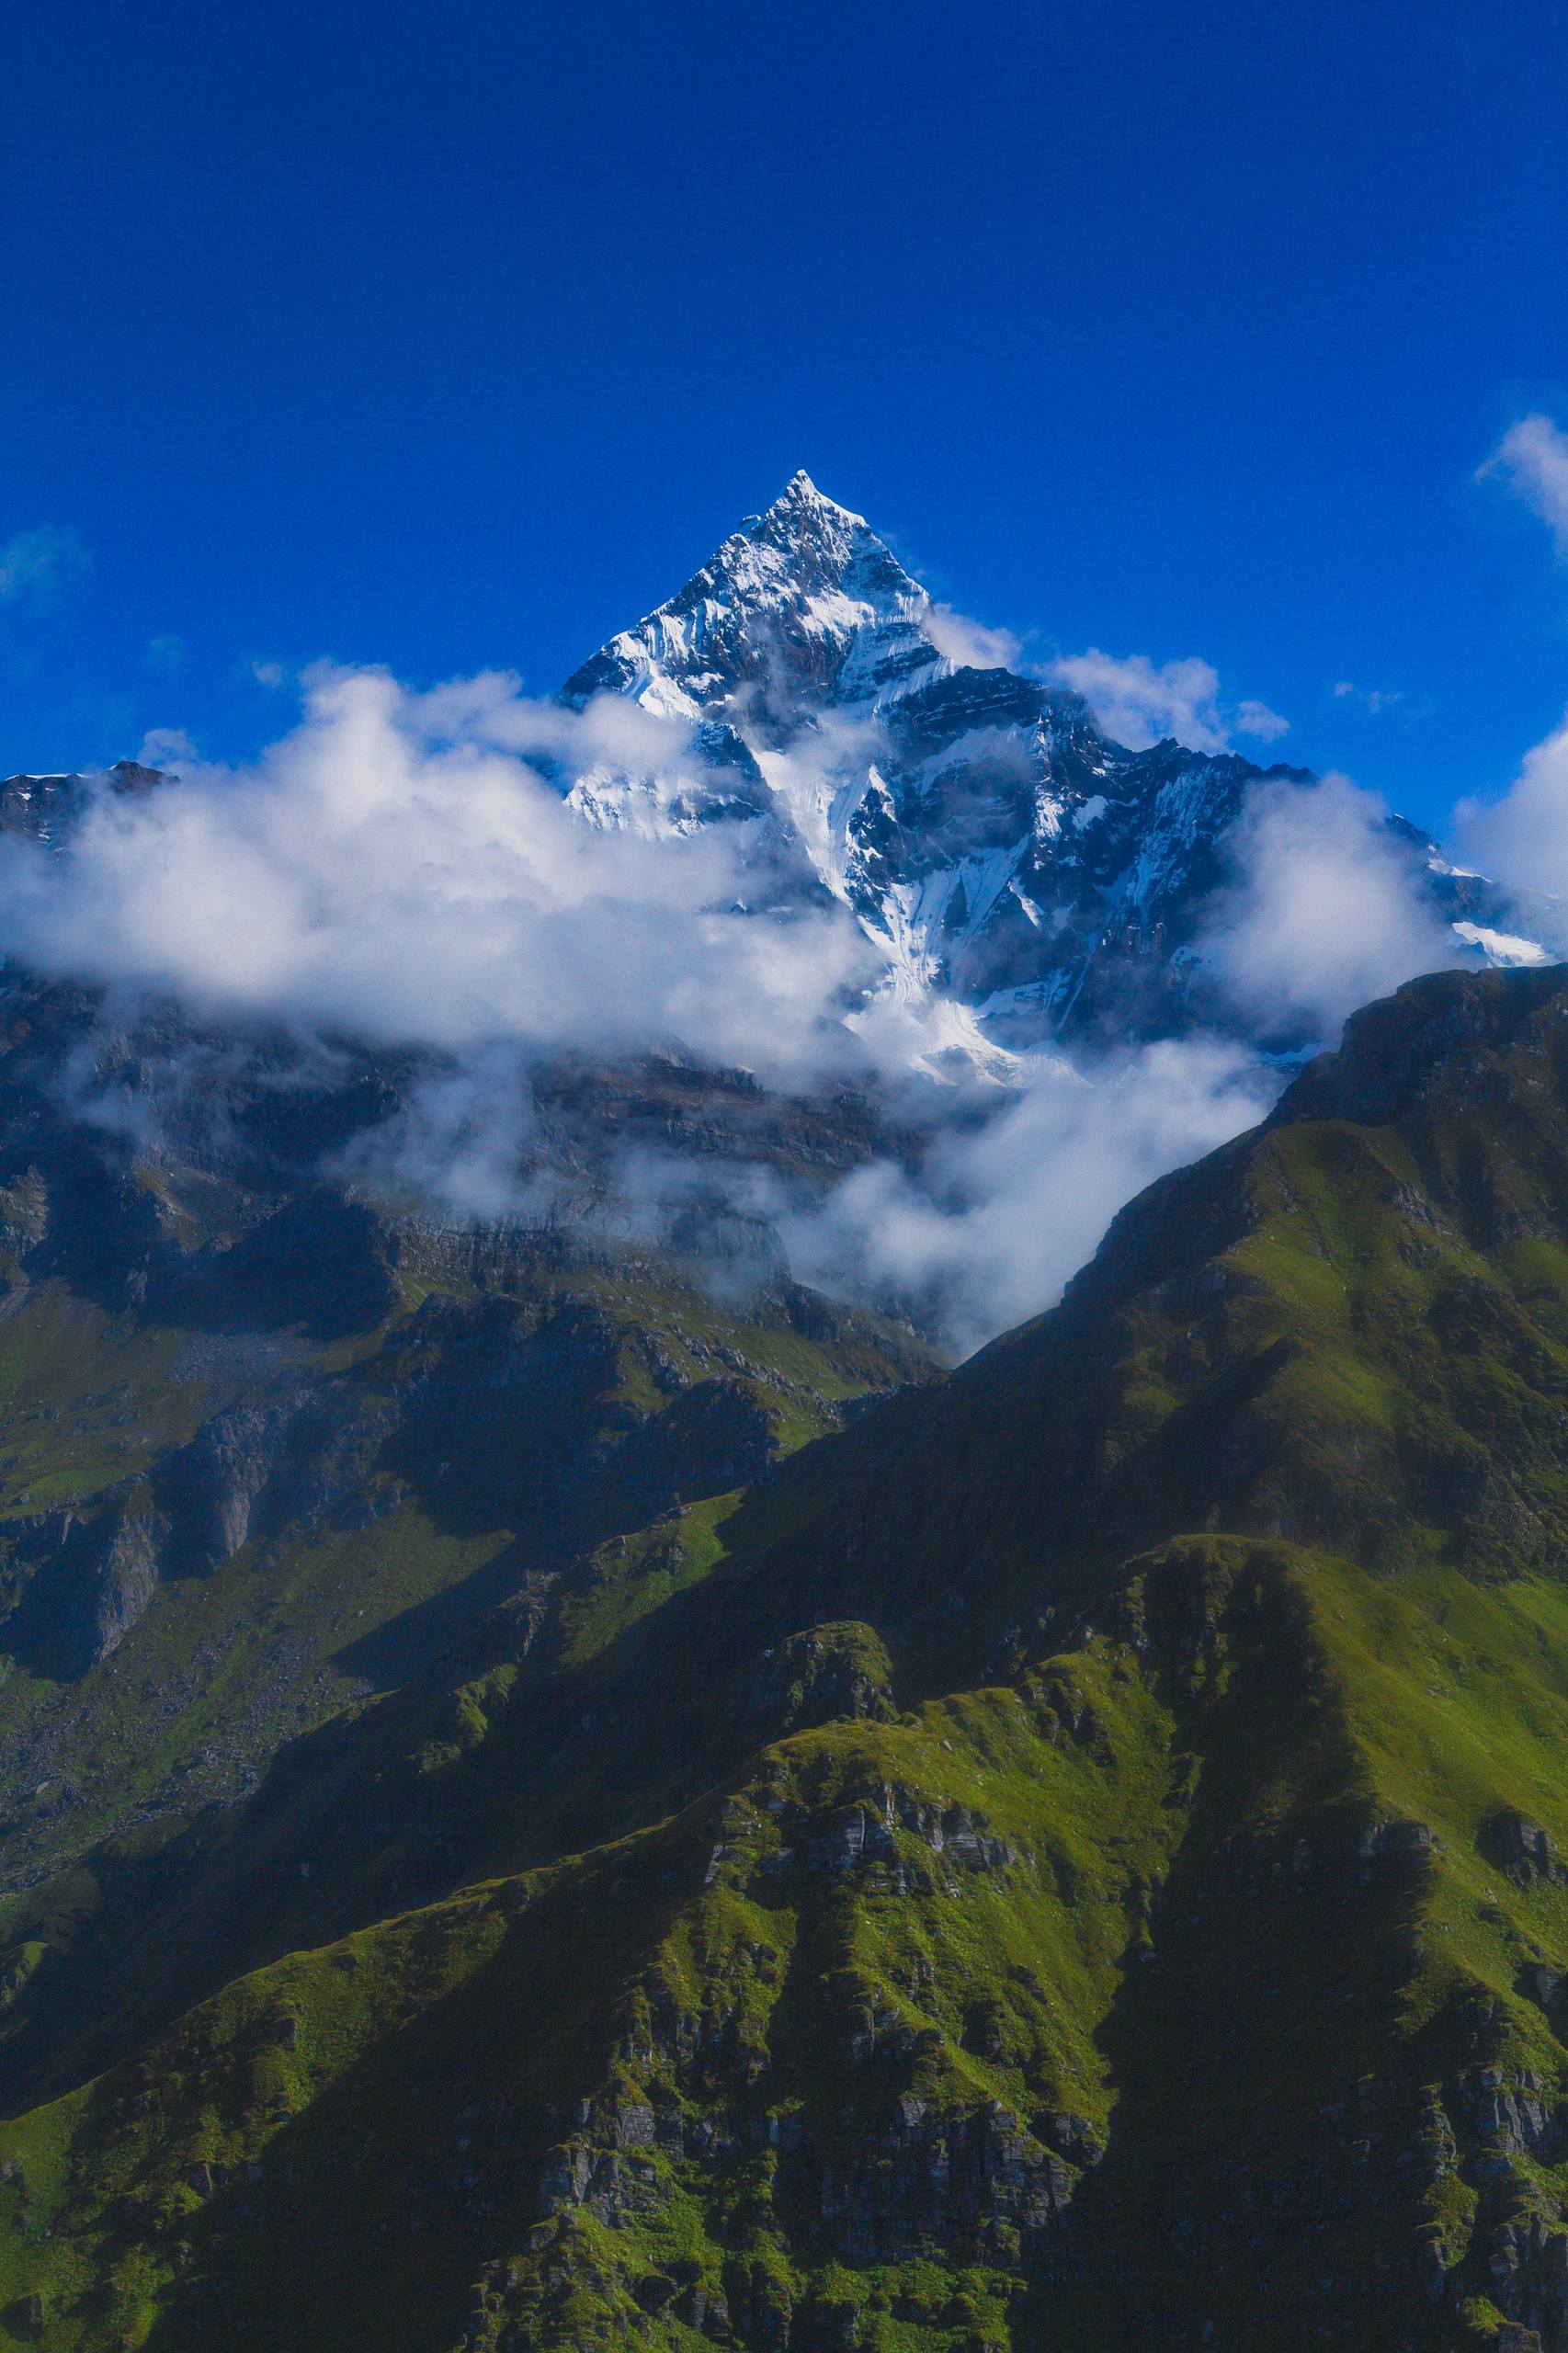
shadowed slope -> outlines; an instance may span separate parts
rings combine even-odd
[[[1568,1588],[1561,1579],[1568,1450],[1568,975],[1420,982],[1363,1015],[1260,1130],[1132,1203],[1059,1311],[798,1455],[737,1507],[678,1529],[689,1568],[636,1552],[592,1555],[550,1643],[451,1685],[445,1741],[375,1709],[281,1761],[247,1824],[258,1854],[324,1790],[316,1865],[362,1904],[378,1885],[348,1866],[381,1836],[419,1846],[412,1793],[437,1790],[447,1870],[478,1884],[238,1981],[89,2086],[9,2125],[4,2330],[67,2349],[244,2342],[396,2348],[875,2347],[885,2353],[1104,2348],[1403,2347],[1568,2347]]]

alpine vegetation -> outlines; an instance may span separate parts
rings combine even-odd
[[[1568,993],[1551,953],[1561,760],[1544,745],[1506,800],[1460,816],[1503,879],[1471,872],[1347,779],[1252,764],[1218,737],[1278,732],[1198,674],[1031,673],[1012,642],[934,603],[865,524],[798,476],[677,594],[541,700],[495,675],[415,692],[376,670],[312,672],[301,722],[254,763],[13,778],[0,791],[0,2343],[74,2353],[203,2353],[215,2343],[396,2352],[1041,2353],[1054,2346],[1435,2352],[1568,2346],[1564,1534],[1568,1534]],[[1124,745],[1095,714],[1138,694],[1184,730]]]
[[[1568,13],[1558,7],[1066,8],[280,6],[22,10],[7,28],[0,762],[0,2353],[1568,2353]]]

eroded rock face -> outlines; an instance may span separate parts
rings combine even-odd
[[[703,1883],[784,1903],[800,1933],[791,1959],[763,1939],[733,1953],[732,2005],[694,2011],[683,1985],[656,1969],[639,1984],[627,2006],[633,2021],[610,2057],[613,2087],[580,2104],[538,2177],[548,2243],[569,2263],[573,2241],[551,2236],[560,2222],[581,2211],[618,2237],[661,2223],[676,2178],[717,2179],[754,2169],[780,2242],[809,2271],[941,2260],[1018,2268],[1042,2279],[1069,2272],[1076,2257],[1070,2212],[1084,2177],[1104,2156],[1104,2136],[1082,2115],[1051,2108],[1028,2120],[1004,2099],[979,2097],[952,2073],[956,2048],[939,2029],[920,2027],[850,1969],[823,1971],[823,1952],[847,1904],[912,1891],[950,1905],[1031,1867],[966,1804],[889,1783],[826,1810],[736,1796],[717,1812]],[[639,2308],[675,2315],[702,2335],[776,2353],[860,2342],[864,2298],[847,2284],[792,2286],[781,2264],[738,2259],[722,2269],[668,2267],[630,2283]],[[803,2051],[834,2090],[826,2098],[796,2098]]]
[[[141,1620],[164,1578],[207,1574],[229,1563],[248,1542],[291,1524],[308,1526],[358,1500],[384,1436],[384,1422],[356,1415],[350,1398],[296,1392],[265,1404],[237,1406],[219,1415],[144,1475],[101,1492],[87,1504],[12,1524],[11,1560],[25,1580],[18,1601],[1,1624],[6,1644],[52,1676],[74,1679],[108,1658]]]
[[[288,1475],[294,1466],[287,1442],[302,1411],[303,1399],[299,1395],[266,1404],[240,1405],[214,1417],[167,1466],[162,1483],[173,1523],[168,1558],[175,1574],[202,1574],[224,1564],[239,1552],[259,1527],[267,1499],[275,1498],[275,1512],[295,1510],[302,1500]]]
[[[1051,2268],[1061,2256],[1061,2226],[1072,2202],[1076,2176],[1054,2152],[1044,2147],[999,2100],[966,2114],[942,2113],[911,2093],[901,2097],[882,2128],[830,2149],[806,2136],[782,2149],[776,2196],[782,2211],[800,2219],[812,2239],[848,2264],[911,2261],[933,2245],[965,2252],[976,2260],[1017,2260],[1035,2273]]]
[[[756,1722],[765,1736],[789,1733],[837,1718],[887,1721],[895,1713],[892,1669],[883,1645],[872,1628],[863,1622],[848,1621],[808,1629],[765,1654],[755,1696]]]
[[[1560,2219],[1538,2215],[1503,2223],[1492,2234],[1487,2256],[1492,2299],[1508,2320],[1497,2341],[1500,2351],[1510,2335],[1520,2353],[1536,2347],[1540,2353],[1568,2353],[1568,2230]]]
[[[32,839],[46,847],[58,847],[68,838],[96,798],[119,799],[134,797],[153,790],[166,781],[164,772],[130,760],[118,761],[106,770],[38,775],[17,774],[0,780],[0,832]]]
[[[1499,1813],[1488,1825],[1486,1844],[1503,1869],[1521,1886],[1557,1885],[1568,1881],[1568,1870],[1558,1854],[1551,1835],[1542,1825],[1514,1809]]]
[[[6,1630],[14,1647],[38,1663],[45,1672],[75,1677],[109,1656],[139,1621],[151,1601],[161,1570],[168,1527],[144,1482],[135,1481],[97,1499],[87,1510],[66,1509],[22,1523],[14,1544],[30,1574],[22,1602]]]

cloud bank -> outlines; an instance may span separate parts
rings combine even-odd
[[[1312,787],[1265,779],[1252,791],[1231,846],[1234,879],[1214,903],[1200,947],[1255,1028],[1284,1031],[1307,1026],[1318,1038],[1331,1041],[1347,1013],[1418,974],[1456,961],[1460,952],[1451,928],[1417,895],[1410,850],[1390,829],[1386,805],[1343,777],[1332,774]]]
[[[764,819],[702,826],[679,816],[687,786],[710,782],[683,725],[609,697],[580,713],[528,699],[509,676],[485,676],[415,694],[381,672],[312,673],[302,722],[248,768],[208,767],[167,732],[154,747],[183,772],[154,793],[97,795],[63,847],[0,839],[0,949],[38,969],[148,998],[175,997],[217,1027],[285,1024],[323,1069],[337,1039],[429,1052],[393,1118],[340,1154],[331,1172],[464,1218],[550,1217],[564,1198],[545,1175],[532,1096],[535,1067],[564,1052],[606,1058],[671,1048],[705,1063],[744,1066],[784,1092],[843,1082],[882,1092],[914,1141],[829,1186],[794,1187],[741,1160],[621,1169],[630,1232],[712,1188],[783,1235],[797,1274],[827,1288],[905,1302],[962,1349],[1051,1302],[1132,1192],[1253,1122],[1278,1089],[1281,1074],[1241,1045],[1205,1036],[1072,1064],[1047,1054],[1013,1068],[1014,1089],[943,1088],[910,1078],[926,1048],[949,1042],[963,1008],[876,995],[884,962],[843,906],[776,915],[775,834]],[[1230,841],[1231,867],[1196,948],[1247,1035],[1332,1038],[1351,1008],[1467,951],[1419,894],[1420,864],[1378,800],[1337,776],[1309,787],[1278,777],[1258,781]],[[1568,721],[1497,803],[1460,813],[1478,860],[1524,890],[1568,874]],[[769,755],[776,790],[809,812],[822,801],[817,767],[835,745]],[[596,783],[647,778],[663,822],[651,834],[610,822]],[[77,1108],[107,1125],[132,1120],[135,1107],[79,1092]],[[1182,691],[1213,698],[1213,673],[1199,665]]]
[[[381,674],[324,672],[311,683],[304,723],[244,771],[190,767],[157,793],[95,801],[62,856],[12,838],[0,857],[0,946],[42,971],[170,994],[214,1016],[248,1015],[383,1041],[460,1050],[500,1035],[549,1050],[630,1051],[672,1045],[792,1085],[850,1055],[837,1014],[870,975],[869,949],[846,911],[831,907],[778,922],[753,920],[740,904],[760,882],[739,844],[708,832],[655,843],[585,825],[534,765],[657,757],[678,778],[685,735],[624,703],[593,705],[584,716],[526,701],[510,679],[488,677],[416,696]]]
[[[595,822],[594,779],[648,775],[667,811],[697,773],[686,727],[610,698],[578,713],[526,699],[512,677],[487,676],[415,694],[384,674],[322,669],[309,678],[303,721],[248,768],[204,766],[171,730],[149,747],[182,771],[154,793],[98,793],[63,846],[0,840],[0,949],[45,972],[101,983],[122,1000],[175,998],[218,1029],[248,1023],[293,1029],[315,1084],[336,1038],[432,1053],[391,1120],[338,1154],[330,1173],[467,1218],[549,1216],[562,1194],[540,1171],[532,1073],[562,1051],[605,1057],[671,1047],[700,1061],[747,1067],[778,1089],[885,1083],[920,1142],[908,1165],[875,1162],[828,1189],[787,1192],[766,1168],[622,1169],[628,1217],[714,1184],[775,1223],[802,1279],[909,1302],[962,1347],[1050,1301],[1132,1190],[1254,1119],[1277,1083],[1233,1045],[1162,1045],[1084,1072],[1042,1056],[977,1117],[974,1093],[911,1081],[923,1042],[921,1009],[871,995],[883,964],[844,907],[770,917],[767,825],[742,823],[650,835]],[[142,1080],[140,1104],[76,1074],[76,1110],[143,1141],[159,1120],[191,1118],[174,1069]],[[193,1057],[187,1075],[199,1094],[222,1076]]]

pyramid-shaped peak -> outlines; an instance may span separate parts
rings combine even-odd
[[[771,596],[791,589],[808,595],[833,585],[876,604],[923,601],[924,594],[864,517],[824,495],[804,470],[800,470],[763,515],[748,517],[717,552],[710,569],[733,583],[744,578]]]
[[[764,513],[746,517],[676,594],[608,643],[566,682],[562,693],[577,707],[602,691],[633,694],[646,705],[685,718],[710,714],[743,697],[753,731],[782,740],[822,704],[872,703],[932,668],[939,657],[921,624],[929,598],[863,517],[825,496],[801,469]]]
[[[826,496],[804,469],[797,471],[761,520],[766,521],[776,517],[818,515],[831,518],[841,527],[847,525],[862,530],[869,529],[865,517]]]

